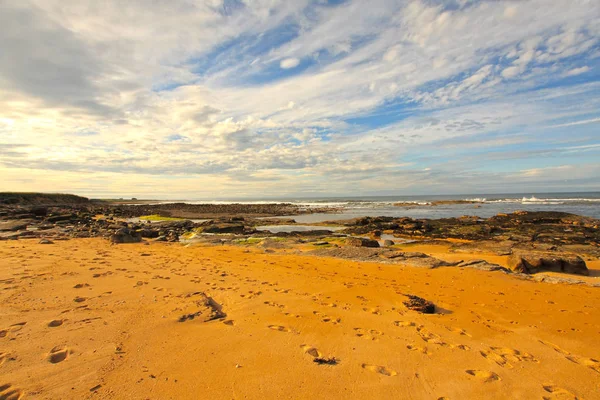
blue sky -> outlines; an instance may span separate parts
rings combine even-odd
[[[393,195],[509,192],[600,191],[600,6],[594,0],[539,0],[517,1],[434,0],[412,1],[239,0],[107,1],[33,0],[0,4],[0,174],[3,178],[0,190],[73,192],[97,197],[196,198],[226,198],[378,194]]]

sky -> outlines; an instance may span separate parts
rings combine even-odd
[[[130,197],[164,199],[241,198],[600,191],[600,2],[596,0],[418,0],[127,0],[0,0],[0,191],[68,192],[93,197]]]

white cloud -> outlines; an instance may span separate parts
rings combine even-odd
[[[588,66],[582,66],[584,67],[575,68],[568,71],[563,74],[565,76],[574,76],[582,74],[587,72],[591,70],[590,69]]]
[[[504,11],[504,16],[508,18],[512,18],[516,16],[518,12],[518,8],[515,6],[507,6]]]
[[[289,58],[282,60],[280,63],[280,67],[283,69],[289,69],[297,67],[300,63],[300,60],[297,58]]]
[[[520,69],[517,67],[513,66],[505,68],[502,72],[502,76],[506,78],[512,78],[516,76],[520,73]]]
[[[267,182],[299,182],[298,188],[342,192],[352,185],[350,177],[328,187],[329,176],[353,176],[368,188],[376,187],[373,177],[388,176],[402,188],[428,181],[411,169],[424,170],[409,160],[433,151],[443,141],[447,152],[460,149],[447,143],[469,143],[470,149],[524,143],[490,135],[522,133],[524,138],[544,144],[540,126],[587,128],[600,108],[596,85],[535,89],[563,78],[590,71],[589,67],[573,68],[573,59],[590,64],[600,37],[597,9],[584,1],[462,2],[451,10],[440,2],[424,1],[375,0],[366,7],[364,1],[350,0],[336,6],[322,6],[310,1],[259,0],[225,8],[222,1],[191,2],[180,0],[147,3],[108,1],[33,0],[3,4],[0,8],[0,46],[10,56],[0,60],[0,144],[0,172],[15,189],[46,187],[46,180],[61,181],[61,190],[82,190],[85,173],[125,182],[135,175],[147,194],[174,178],[173,192],[187,193],[201,181],[221,192],[264,193],[255,183],[277,190]],[[18,173],[28,170],[33,183],[18,183]],[[115,184],[110,186],[115,193],[128,187]],[[552,126],[558,117],[571,122]],[[272,72],[277,65],[288,72]],[[447,171],[437,166],[431,171]],[[297,68],[302,61],[308,68]],[[560,135],[558,128],[549,135]]]
[[[555,128],[572,126],[588,124],[598,123],[600,122],[600,118],[593,118],[595,119],[582,120],[568,123],[553,125],[549,126],[549,128]]]

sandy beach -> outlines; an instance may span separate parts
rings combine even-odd
[[[0,0],[0,400],[514,400],[600,400],[600,0],[102,0]]]
[[[453,267],[428,269],[310,256],[284,250],[266,250],[254,247],[185,245],[164,243],[113,245],[102,239],[78,239],[43,245],[34,240],[0,241],[0,399],[221,399],[310,398],[453,399],[476,398],[499,399],[595,399],[600,391],[600,314],[596,313],[600,292],[596,287],[527,281],[503,273]],[[420,296],[436,303],[438,313],[427,315],[406,309],[406,293]],[[438,248],[429,250],[439,258],[457,256]],[[593,280],[599,266],[595,261],[587,263]]]

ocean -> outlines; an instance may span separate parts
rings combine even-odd
[[[318,198],[282,198],[231,200],[202,200],[184,201],[191,204],[210,203],[216,204],[237,203],[264,203],[283,202],[295,204],[308,209],[313,208],[329,208],[342,211],[289,216],[285,216],[280,218],[293,218],[299,223],[313,223],[346,219],[365,216],[381,216],[423,218],[431,219],[457,217],[465,215],[478,216],[484,218],[490,217],[500,213],[511,213],[519,210],[532,211],[558,211],[576,214],[600,219],[600,192],[579,192],[565,193],[488,194],[401,196],[328,197]],[[430,205],[434,202],[444,200],[458,201],[462,200],[479,202],[477,204],[452,204]],[[395,206],[394,203],[410,203],[410,206]]]

